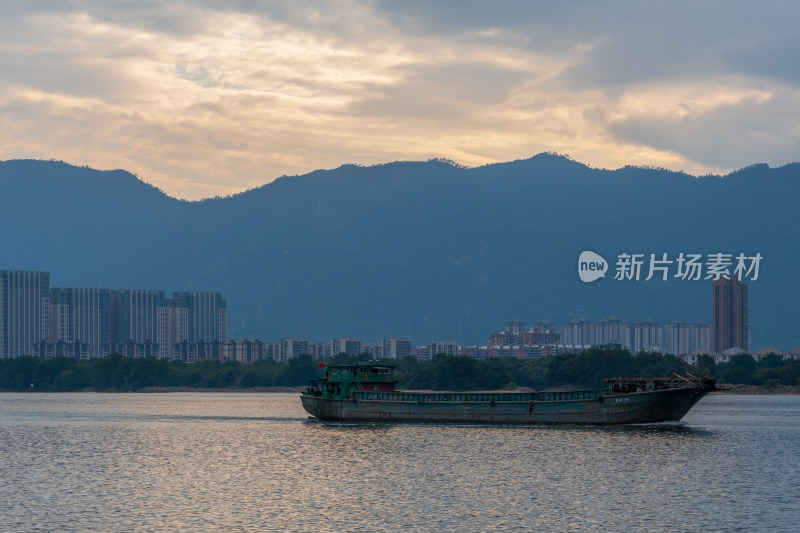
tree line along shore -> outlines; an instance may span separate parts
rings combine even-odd
[[[557,388],[602,388],[604,377],[654,377],[688,373],[697,376],[713,376],[722,384],[731,385],[731,392],[748,393],[800,393],[800,360],[785,361],[778,355],[769,355],[757,361],[745,354],[732,357],[731,362],[716,364],[710,356],[700,356],[696,365],[690,365],[673,356],[649,352],[633,354],[623,349],[592,349],[585,352],[531,360],[500,358],[480,360],[462,356],[436,355],[429,361],[421,362],[411,358],[383,361],[396,365],[395,374],[402,389],[453,390],[491,390],[528,388],[538,390]],[[324,361],[305,355],[280,363],[268,360],[249,363],[208,361],[189,363],[147,357],[130,359],[116,353],[102,359],[78,360],[67,358],[42,359],[27,357],[0,360],[0,391],[69,392],[73,391],[130,392],[193,390],[295,390],[321,375],[320,364],[348,364],[368,360],[369,355],[353,356],[341,354]]]

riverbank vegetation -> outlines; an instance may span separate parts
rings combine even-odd
[[[727,363],[715,364],[712,357],[699,356],[697,365],[692,366],[673,356],[656,353],[633,354],[621,349],[593,349],[585,352],[525,361],[509,358],[478,360],[466,357],[438,355],[426,363],[411,359],[388,361],[397,365],[396,373],[402,388],[441,390],[487,390],[526,387],[538,390],[559,387],[603,387],[602,379],[609,377],[655,377],[687,372],[699,376],[714,376],[721,383],[761,386],[800,385],[800,360],[784,361],[780,356],[771,355],[756,361],[748,355],[736,355]],[[211,361],[188,363],[151,358],[130,359],[114,353],[106,358],[86,361],[63,358],[42,360],[30,357],[0,360],[0,391],[111,391],[122,392],[159,389],[213,389],[236,390],[272,387],[298,387],[319,376],[321,361],[308,356],[301,356],[284,363],[260,361],[251,364]],[[325,363],[350,363],[367,360],[367,356],[351,356],[340,354]]]

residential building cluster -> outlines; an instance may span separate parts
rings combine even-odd
[[[345,335],[323,342],[288,337],[268,342],[252,339],[227,339],[227,305],[220,292],[174,292],[170,298],[161,290],[80,288],[50,288],[48,272],[0,270],[0,359],[31,354],[43,358],[64,356],[81,359],[95,359],[116,352],[132,358],[148,356],[186,361],[209,360],[251,362],[262,360],[286,361],[305,354],[327,359],[341,353],[393,359],[412,357],[425,361],[438,354],[469,356],[478,359],[501,357],[529,359],[584,351],[595,346],[617,346],[634,352],[651,351],[677,355],[694,365],[699,355],[709,354],[718,362],[726,362],[739,353],[750,353],[747,313],[747,286],[734,277],[717,279],[712,285],[712,323],[679,321],[663,324],[651,319],[630,322],[615,317],[599,320],[575,320],[561,324],[559,329],[551,322],[538,322],[529,327],[522,321],[507,322],[503,331],[490,334],[486,345],[461,346],[457,341],[438,341],[415,347],[410,337],[389,337],[376,342],[368,342]],[[757,358],[776,352],[786,358],[800,358],[800,348],[783,353],[773,347],[752,354]]]
[[[710,351],[710,325],[703,322],[691,323],[682,321],[663,324],[651,319],[630,322],[614,317],[598,321],[580,320],[561,324],[562,339],[565,344],[580,345],[617,345],[636,353],[643,351],[654,351],[676,355],[698,351],[706,353]]]
[[[414,354],[413,342],[410,338],[396,337],[389,337],[374,343],[366,342],[360,339],[355,339],[346,334],[339,337],[323,342],[310,343],[306,340],[296,340],[294,342],[305,343],[306,351],[301,353],[311,354],[318,358],[329,358],[342,353],[350,355],[368,354],[374,358],[382,358],[399,359],[409,357]],[[265,358],[280,361],[286,361],[287,357],[282,354],[276,353],[272,357],[269,350]],[[284,341],[285,339],[270,343],[265,343],[268,347]]]
[[[365,342],[360,339],[355,339],[346,334],[326,342],[319,342],[309,345],[309,353],[319,358],[330,358],[341,353],[351,355],[368,354],[375,358],[384,358],[397,359],[409,357],[415,354],[411,338],[395,337],[389,337],[375,343]]]
[[[64,357],[93,360],[116,352],[129,357],[155,357],[188,361],[211,360],[250,362],[267,359],[284,362],[303,354],[311,354],[328,358],[339,353],[357,354],[368,353],[375,357],[404,358],[416,354],[410,338],[389,337],[377,343],[366,343],[346,335],[328,342],[311,344],[308,340],[289,337],[270,342],[253,339],[227,339],[227,305],[220,292],[174,292],[170,298],[161,290],[87,288],[66,288],[50,287],[50,273],[37,271],[0,270],[0,359],[29,355],[43,358]]]
[[[518,321],[511,321],[506,323],[504,331],[494,333],[489,336],[488,344],[483,346],[478,345],[465,347],[463,353],[471,357],[481,359],[500,357],[511,357],[519,359],[536,359],[548,356],[579,352],[588,349],[590,345],[566,345],[561,342],[561,333],[556,331],[554,324],[547,322],[539,322],[528,328],[526,322]]]
[[[226,303],[219,292],[175,292],[170,299],[162,290],[84,288],[61,288],[49,286],[49,272],[1,270],[0,275],[0,357],[5,358],[30,355],[46,358],[61,356],[83,359],[100,358],[112,353],[119,353],[131,357],[151,356],[174,359],[202,358],[226,343],[227,319]],[[225,348],[229,351],[248,349],[232,345]]]

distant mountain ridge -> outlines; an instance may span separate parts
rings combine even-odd
[[[750,286],[750,309],[753,349],[770,343],[785,349],[800,345],[796,306],[800,290],[794,282],[800,253],[795,240],[799,224],[795,204],[800,194],[800,163],[774,168],[756,164],[722,177],[696,177],[661,169],[627,167],[613,171],[592,168],[558,155],[541,154],[529,159],[465,169],[441,160],[392,163],[367,167],[349,165],[278,180],[232,197],[190,202],[174,199],[123,170],[101,171],[50,161],[17,160],[0,162],[0,208],[7,227],[0,235],[1,269],[50,270],[52,286],[222,291],[229,305],[229,334],[270,340],[287,335],[322,341],[346,333],[369,341],[392,335],[411,336],[417,345],[441,339],[481,344],[507,320],[553,321],[616,316],[627,319],[710,321],[710,282],[671,281],[623,282],[612,279],[617,253],[762,253],[761,278]],[[577,276],[577,257],[583,249],[596,251],[612,264],[606,279],[585,285]]]

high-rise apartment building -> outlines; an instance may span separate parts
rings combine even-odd
[[[169,300],[170,307],[159,307],[157,310],[157,319],[158,323],[157,330],[157,341],[159,345],[159,357],[166,358],[171,358],[175,356],[175,345],[188,340],[188,309],[183,307],[177,307],[177,303],[173,300]]]
[[[711,352],[710,334],[710,325],[704,322],[692,323],[680,321],[666,324],[664,330],[664,353],[675,355],[702,353],[707,353]]]
[[[362,345],[362,353],[368,354],[372,358],[378,359],[383,357],[382,352],[382,342],[378,342],[374,343],[364,342]]]
[[[462,355],[462,350],[460,345],[456,342],[445,342],[437,341],[431,343],[426,346],[417,347],[415,350],[415,357],[420,361],[429,361],[438,355],[442,355],[453,356]]]
[[[316,358],[323,359],[329,359],[332,357],[331,352],[331,342],[317,342],[315,343],[309,343],[309,353]]]
[[[459,345],[456,341],[444,342],[440,341],[430,343],[427,347],[427,351],[429,358],[439,354],[443,354],[451,356],[461,355],[461,349]]]
[[[154,343],[158,341],[158,308],[168,307],[168,302],[163,290],[122,290],[121,294],[120,303],[121,326],[119,342]]]
[[[0,270],[0,358],[9,358],[33,354],[34,345],[49,338],[49,272]]]
[[[204,342],[210,342],[216,340],[222,341],[226,339],[227,331],[227,315],[226,302],[218,292],[207,292],[193,291],[191,292],[177,292],[173,294],[173,306],[178,308],[182,307],[188,309],[188,339],[189,343]]]
[[[382,357],[392,359],[400,359],[412,356],[414,353],[412,340],[408,338],[390,337],[382,340]]]
[[[108,354],[103,352],[104,345],[112,341],[111,336],[111,290],[94,288],[49,288],[49,297],[50,320],[49,329],[49,343],[83,344],[87,345],[85,352],[80,353],[88,358],[98,358]]]
[[[663,348],[663,330],[662,325],[652,319],[644,321],[635,321],[630,326],[630,348],[633,353],[646,352],[661,352]]]
[[[563,323],[561,326],[561,342],[566,345],[586,345],[599,344],[597,336],[597,323],[594,321],[585,320],[573,321],[569,323]]]
[[[285,362],[293,358],[310,353],[308,340],[303,340],[292,337],[282,338],[277,341],[276,351],[273,355],[273,357],[276,361]]]
[[[701,352],[706,354],[711,352],[711,329],[710,324],[701,322],[700,322],[695,325],[694,334],[694,352]]]
[[[362,353],[362,345],[363,343],[361,339],[352,339],[349,335],[345,334],[338,338],[332,339],[329,343],[329,353],[333,356],[343,353],[350,355],[357,355]]]
[[[598,324],[597,329],[596,342],[599,344],[618,344],[623,348],[630,349],[634,346],[631,340],[631,331],[630,324],[626,321],[612,316],[610,319],[602,319]]]
[[[750,348],[749,341],[748,310],[748,285],[740,282],[736,275],[729,278],[721,277],[712,283],[712,336],[713,352],[721,353],[728,349],[736,347],[749,352]]]
[[[176,349],[176,345],[187,342],[192,345],[222,342],[227,339],[227,315],[226,302],[218,292],[209,292],[194,291],[173,293],[173,298],[159,300],[156,310],[156,334],[155,341],[158,345],[159,357],[168,358],[183,357],[187,347]]]

